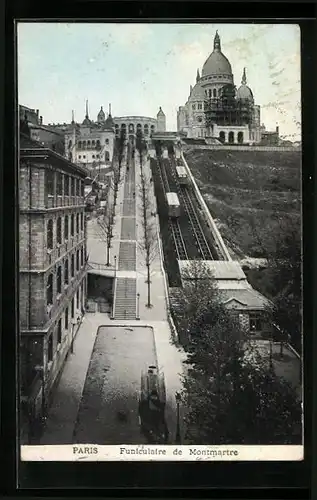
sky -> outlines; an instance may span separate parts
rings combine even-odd
[[[96,120],[101,104],[106,112],[111,102],[112,116],[137,115],[155,117],[161,105],[166,117],[167,130],[176,130],[177,109],[188,100],[190,85],[195,85],[197,69],[201,72],[203,64],[213,50],[213,39],[217,29],[220,36],[222,52],[230,60],[236,87],[240,85],[243,70],[246,66],[247,83],[252,89],[256,104],[261,105],[261,121],[269,131],[279,125],[281,137],[292,140],[299,140],[301,132],[300,85],[300,27],[295,24],[195,24],[77,23],[67,23],[19,22],[17,27],[18,85],[18,103],[39,110],[45,124],[70,122],[73,109],[75,113],[75,121],[82,122],[85,115],[85,103],[88,98],[90,119]]]

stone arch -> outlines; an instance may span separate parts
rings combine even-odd
[[[239,144],[242,144],[244,141],[244,135],[242,131],[239,131],[237,136],[237,140]]]
[[[224,131],[220,131],[219,137],[220,141],[224,143],[225,141],[226,143],[226,133]]]
[[[231,130],[228,134],[228,142],[232,144],[233,142],[234,144],[234,132],[232,131]]]

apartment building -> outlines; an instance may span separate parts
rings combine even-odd
[[[86,273],[86,230],[84,192],[84,181],[87,174],[87,170],[72,163],[64,157],[33,140],[25,134],[20,134],[19,163],[19,312],[20,330],[20,390],[22,406],[22,414],[31,425],[42,417],[49,402],[54,386],[62,369],[66,358],[71,349],[76,332],[85,308],[87,282]]]

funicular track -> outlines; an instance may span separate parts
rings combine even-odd
[[[187,188],[179,185],[178,180],[176,174],[176,170],[174,162],[174,159],[170,159],[171,166],[170,171],[172,177],[174,181],[178,195],[187,213],[194,235],[196,240],[199,253],[201,259],[206,260],[213,260],[214,258],[212,252],[208,243],[205,236],[204,231],[200,223],[195,206],[195,202],[189,192]]]
[[[175,247],[177,254],[179,260],[188,260],[188,255],[186,247],[178,220],[169,218],[168,220],[169,230],[173,236]],[[166,195],[166,193],[171,191],[170,185],[164,164],[159,160],[157,160],[158,170],[159,175],[162,187],[163,187],[164,195]]]

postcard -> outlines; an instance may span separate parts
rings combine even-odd
[[[19,441],[22,461],[214,461],[303,460],[303,445],[301,133],[300,28],[295,24],[166,23],[54,22],[17,22],[17,30],[19,229]]]

